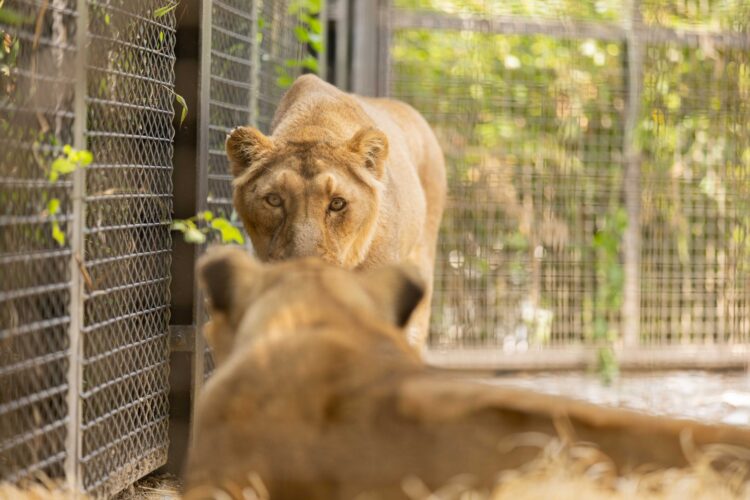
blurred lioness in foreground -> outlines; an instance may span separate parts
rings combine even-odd
[[[694,444],[719,442],[750,446],[750,430],[665,419],[545,395],[458,380],[422,365],[400,331],[423,294],[422,284],[410,268],[398,266],[359,272],[339,269],[314,258],[262,265],[239,249],[222,248],[211,251],[200,263],[200,278],[208,299],[212,320],[204,332],[215,353],[218,368],[205,387],[198,403],[194,440],[187,464],[186,498],[256,498],[269,493],[271,499],[408,498],[403,487],[415,478],[431,490],[459,476],[473,487],[490,489],[500,471],[518,467],[537,455],[532,436],[562,434],[595,444],[622,470],[645,464],[680,466],[686,464],[679,438],[691,437]]]

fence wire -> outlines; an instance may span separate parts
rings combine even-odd
[[[70,199],[72,184],[66,178],[53,183],[47,181],[48,166],[62,151],[63,145],[72,143],[75,48],[73,41],[76,23],[75,2],[54,2],[41,14],[36,1],[6,1],[4,8],[17,12],[22,19],[33,19],[34,23],[0,24],[0,230],[0,478],[16,480],[39,473],[61,476],[66,456],[67,382],[70,311],[70,246],[68,242],[60,244],[53,239],[53,223],[57,223],[64,234],[68,232],[72,215]],[[60,209],[53,215],[46,208],[51,199],[59,200]]]
[[[295,0],[278,1],[264,0],[247,1],[237,0],[212,0],[212,19],[210,61],[209,122],[207,134],[208,140],[208,191],[207,208],[216,214],[231,219],[239,226],[232,204],[232,179],[224,147],[227,134],[235,127],[250,125],[256,126],[265,133],[270,133],[270,125],[277,104],[291,80],[301,72],[294,62],[302,59],[307,47],[296,38],[294,30],[299,24],[299,18],[290,8]],[[209,376],[214,366],[208,350],[205,356],[205,375]]]
[[[75,0],[31,1],[5,1],[0,51],[0,120],[2,151],[0,158],[0,291],[0,478],[13,481],[35,477],[39,473],[55,478],[65,475],[78,488],[96,497],[111,495],[167,461],[168,334],[172,145],[175,20],[173,11],[157,17],[153,12],[164,4],[158,1],[87,1],[85,16]],[[71,145],[91,150],[93,162],[80,173],[50,178],[53,162],[69,155]],[[73,211],[74,175],[83,181],[81,211]],[[79,123],[87,124],[79,146],[73,132]],[[76,47],[79,29],[85,30],[86,47]],[[76,91],[83,105],[76,109]],[[85,53],[82,67],[76,62]]]
[[[172,209],[172,163],[175,20],[173,11],[161,17],[153,13],[165,4],[161,0],[89,2],[89,37],[86,141],[95,161],[86,171],[84,250],[85,285],[82,342],[81,420],[82,436],[80,458],[83,490],[100,494],[116,492],[166,461],[168,405],[168,333],[170,241],[169,225]]]
[[[450,198],[440,238],[431,342],[437,346],[497,346],[507,352],[622,341],[624,272],[623,241],[628,221],[624,184],[628,149],[638,150],[641,189],[637,194],[641,243],[637,265],[640,270],[640,334],[636,341],[642,345],[750,343],[750,259],[748,201],[750,161],[749,96],[750,19],[748,2],[646,1],[632,16],[622,0],[573,2],[396,0],[389,16],[391,26],[389,92],[422,110],[442,141],[449,169]],[[644,53],[638,71],[643,96],[630,104],[632,50]],[[631,144],[626,144],[628,106],[637,106]]]

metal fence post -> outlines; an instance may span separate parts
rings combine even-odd
[[[640,10],[640,0],[630,0],[626,31],[627,63],[627,96],[623,151],[625,161],[624,184],[623,188],[628,222],[623,238],[624,277],[622,315],[622,328],[624,345],[628,347],[638,346],[640,335],[640,292],[641,280],[640,276],[641,256],[641,165],[639,149],[636,144],[636,132],[641,109],[643,70],[643,34]]]
[[[208,128],[210,119],[209,112],[210,91],[211,55],[212,1],[205,1],[201,3],[200,18],[200,44],[199,85],[198,94],[199,98],[197,138],[198,142],[198,154],[196,168],[196,207],[198,212],[207,210],[208,186]],[[193,410],[195,406],[195,402],[204,382],[206,372],[205,361],[206,343],[201,331],[201,326],[204,320],[204,312],[202,296],[195,282],[194,287],[193,312],[193,323],[196,327],[194,338],[192,393],[191,397]],[[196,260],[202,251],[200,246],[195,248]],[[190,435],[192,440],[192,427],[195,422],[194,417],[191,421],[191,430]]]
[[[67,395],[68,417],[65,470],[68,487],[75,494],[83,490],[79,459],[82,435],[81,428],[81,403],[80,395],[83,365],[81,334],[84,318],[84,285],[81,268],[83,264],[85,216],[85,170],[79,169],[73,173],[72,208],[73,216],[70,234],[71,255],[70,260],[70,309],[68,373],[67,377],[68,387]],[[86,94],[87,90],[87,67],[88,11],[87,0],[77,0],[76,53],[74,112],[74,147],[79,150],[87,148],[85,135],[87,114]]]
[[[353,46],[351,64],[352,71],[351,76],[351,90],[355,93],[367,96],[376,96],[378,89],[377,83],[378,67],[378,5],[377,1],[359,1],[353,3],[353,18],[352,34]]]

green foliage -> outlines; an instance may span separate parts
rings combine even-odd
[[[616,379],[619,374],[619,364],[616,358],[616,356],[611,346],[602,346],[597,351],[596,370],[601,380],[605,385],[609,385]]]
[[[207,236],[213,233],[219,236],[221,243],[231,243],[244,244],[244,239],[239,229],[233,225],[231,221],[224,218],[215,216],[211,211],[203,211],[188,219],[177,219],[172,222],[171,229],[182,233],[185,241],[194,244],[201,244],[206,242]]]
[[[13,9],[4,6],[4,1],[0,3],[0,24],[3,24],[13,26],[20,26],[32,23],[34,20],[34,16],[25,16],[21,13]]]
[[[49,183],[54,184],[62,176],[70,174],[81,168],[84,168],[92,163],[93,159],[93,154],[87,150],[78,150],[66,144],[63,148],[62,155],[58,157],[52,162],[47,175]],[[66,241],[65,233],[61,230],[58,220],[52,220],[52,237],[60,246],[64,246]],[[57,198],[52,197],[47,201],[46,212],[48,217],[54,217],[60,212],[61,206],[61,201]]]
[[[179,126],[182,126],[188,114],[188,106],[185,100],[182,96],[166,85],[161,85],[166,89],[172,94],[173,94],[177,102],[181,107],[180,119]]]
[[[602,220],[602,225],[593,237],[592,246],[595,251],[595,263],[597,283],[594,305],[594,322],[593,341],[598,345],[596,370],[603,382],[609,384],[618,372],[618,365],[612,346],[618,335],[616,321],[614,325],[610,320],[618,318],[623,303],[624,271],[620,253],[623,236],[628,224],[627,214],[623,208],[617,207],[612,209]]]
[[[301,44],[309,47],[317,54],[323,53],[324,47],[322,34],[323,30],[322,23],[318,17],[322,8],[322,0],[293,0],[288,7],[288,15],[296,17],[299,24],[294,30],[296,40]],[[281,88],[287,88],[293,83],[294,79],[292,75],[297,73],[301,68],[317,74],[319,70],[319,65],[317,57],[312,55],[308,55],[302,59],[288,59],[282,64],[276,65],[275,70],[277,74],[277,85]],[[259,30],[264,26],[259,20]]]
[[[157,19],[165,16],[174,10],[175,10],[179,3],[180,2],[176,1],[160,7],[153,11],[153,18]]]
[[[395,7],[421,10],[438,10],[444,12],[481,15],[506,16],[517,15],[521,16],[555,18],[581,18],[602,21],[614,21],[619,20],[624,10],[622,0],[557,0],[553,2],[545,0],[403,0],[394,0]]]
[[[176,101],[180,104],[181,108],[180,120],[179,125],[182,126],[184,122],[187,117],[188,111],[188,107],[186,102],[184,98],[179,94],[173,92],[175,96]]]
[[[62,247],[65,243],[65,234],[61,229],[58,221],[54,220],[52,223],[52,236],[55,241]],[[47,208],[47,212],[48,216],[53,217],[59,212],[60,208],[60,200],[56,198],[48,200]]]
[[[66,144],[63,148],[63,155],[54,160],[51,165],[48,175],[49,182],[56,182],[61,175],[69,174],[80,168],[88,166],[93,160],[93,154],[87,150],[77,150]]]

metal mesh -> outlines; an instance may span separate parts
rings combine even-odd
[[[750,240],[747,235],[750,230],[750,132],[747,126],[750,121],[750,38],[748,34],[750,3],[733,11],[721,10],[705,12],[705,21],[699,13],[677,13],[649,1],[647,18],[654,26],[693,24],[725,27],[729,33],[744,32],[744,45],[730,46],[707,42],[687,46],[678,43],[648,42],[644,64],[644,115],[640,125],[640,140],[644,148],[642,208],[642,221],[644,240],[642,259],[643,296],[641,325],[642,341],[649,344],[717,344],[750,342]]]
[[[117,491],[166,461],[168,405],[168,323],[170,248],[171,181],[175,22],[174,13],[157,18],[151,14],[165,3],[159,0],[133,2],[122,0],[105,2],[89,2],[90,35],[88,85],[87,143],[96,160],[86,171],[84,263],[87,273],[82,334],[82,373],[81,412],[82,437],[80,459],[84,490],[103,494]]]
[[[18,14],[19,26],[1,26],[0,115],[2,153],[0,165],[0,383],[0,478],[13,481],[34,476],[38,472],[54,478],[67,474],[71,483],[98,497],[114,493],[166,461],[168,341],[167,332],[169,293],[172,135],[175,25],[173,12],[156,20],[152,12],[164,2],[88,1],[86,17],[76,11],[77,1],[5,1],[3,11]],[[72,174],[53,182],[46,180],[53,160],[63,156],[63,145],[85,145],[95,158],[85,170],[82,210],[74,211]],[[77,28],[88,17],[87,50],[76,50]],[[47,202],[59,199],[60,212],[50,215]],[[86,63],[77,74],[78,56],[84,52]],[[58,222],[62,235],[53,239],[53,223]],[[87,130],[76,139],[74,131],[85,122]]]
[[[286,61],[301,59],[304,46],[295,39],[294,29],[298,24],[296,16],[288,14],[291,1],[265,1],[249,2],[237,0],[213,0],[212,5],[211,61],[210,67],[211,75],[208,141],[209,145],[208,201],[209,209],[228,217],[232,212],[232,195],[231,178],[224,148],[225,137],[234,127],[254,124],[267,134],[276,105],[285,89],[278,82],[279,72],[282,68],[292,76],[297,76],[299,69],[287,68]]]
[[[306,52],[306,46],[298,41],[295,34],[295,30],[299,25],[299,20],[297,16],[290,13],[290,7],[296,0],[262,0],[260,4],[260,15],[263,21],[262,38],[260,56],[259,77],[258,114],[257,120],[259,128],[267,134],[270,130],[270,126],[276,107],[286,88],[279,76],[285,72],[289,77],[294,78],[300,74],[300,69],[296,67],[290,67],[288,62],[301,60]]]
[[[70,259],[70,246],[58,244],[52,237],[52,221],[56,219],[65,233],[69,232],[71,182],[64,180],[53,185],[47,181],[48,164],[61,152],[62,145],[72,143],[73,104],[74,92],[72,74],[76,53],[73,43],[76,21],[70,2],[54,2],[41,14],[35,1],[6,1],[4,7],[34,22],[17,26],[0,24],[0,179],[0,478],[16,480],[37,474],[61,475],[66,454],[65,449],[67,411],[66,398],[67,392]],[[60,199],[61,211],[53,217],[46,212],[47,200]]]
[[[640,337],[636,340],[643,345],[687,343],[750,343],[750,325],[746,319],[750,301],[748,196],[750,157],[748,58],[750,54],[748,2],[645,2],[640,10],[645,25],[635,25],[635,38],[643,42],[642,99],[628,103],[629,48],[625,2],[530,2],[397,0],[389,18],[392,28],[389,94],[415,105],[435,128],[445,152],[449,171],[450,198],[439,241],[431,342],[435,346],[495,345],[507,352],[590,344],[602,340],[622,341],[623,265],[622,242],[627,220],[624,185],[627,146],[641,150],[640,233]],[[627,145],[627,114],[637,105],[631,145]]]
[[[227,134],[236,126],[255,125],[268,134],[275,109],[285,89],[278,80],[282,70],[291,78],[299,74],[299,68],[288,66],[287,62],[302,59],[304,47],[295,37],[294,29],[298,24],[297,16],[288,13],[292,0],[284,1],[259,0],[250,2],[239,0],[213,0],[211,4],[211,26],[209,124],[206,133],[208,140],[208,209],[220,216],[234,219],[232,200],[232,179],[224,147]],[[207,349],[204,363],[206,377],[213,370],[213,362]],[[241,228],[240,221],[234,221]]]

